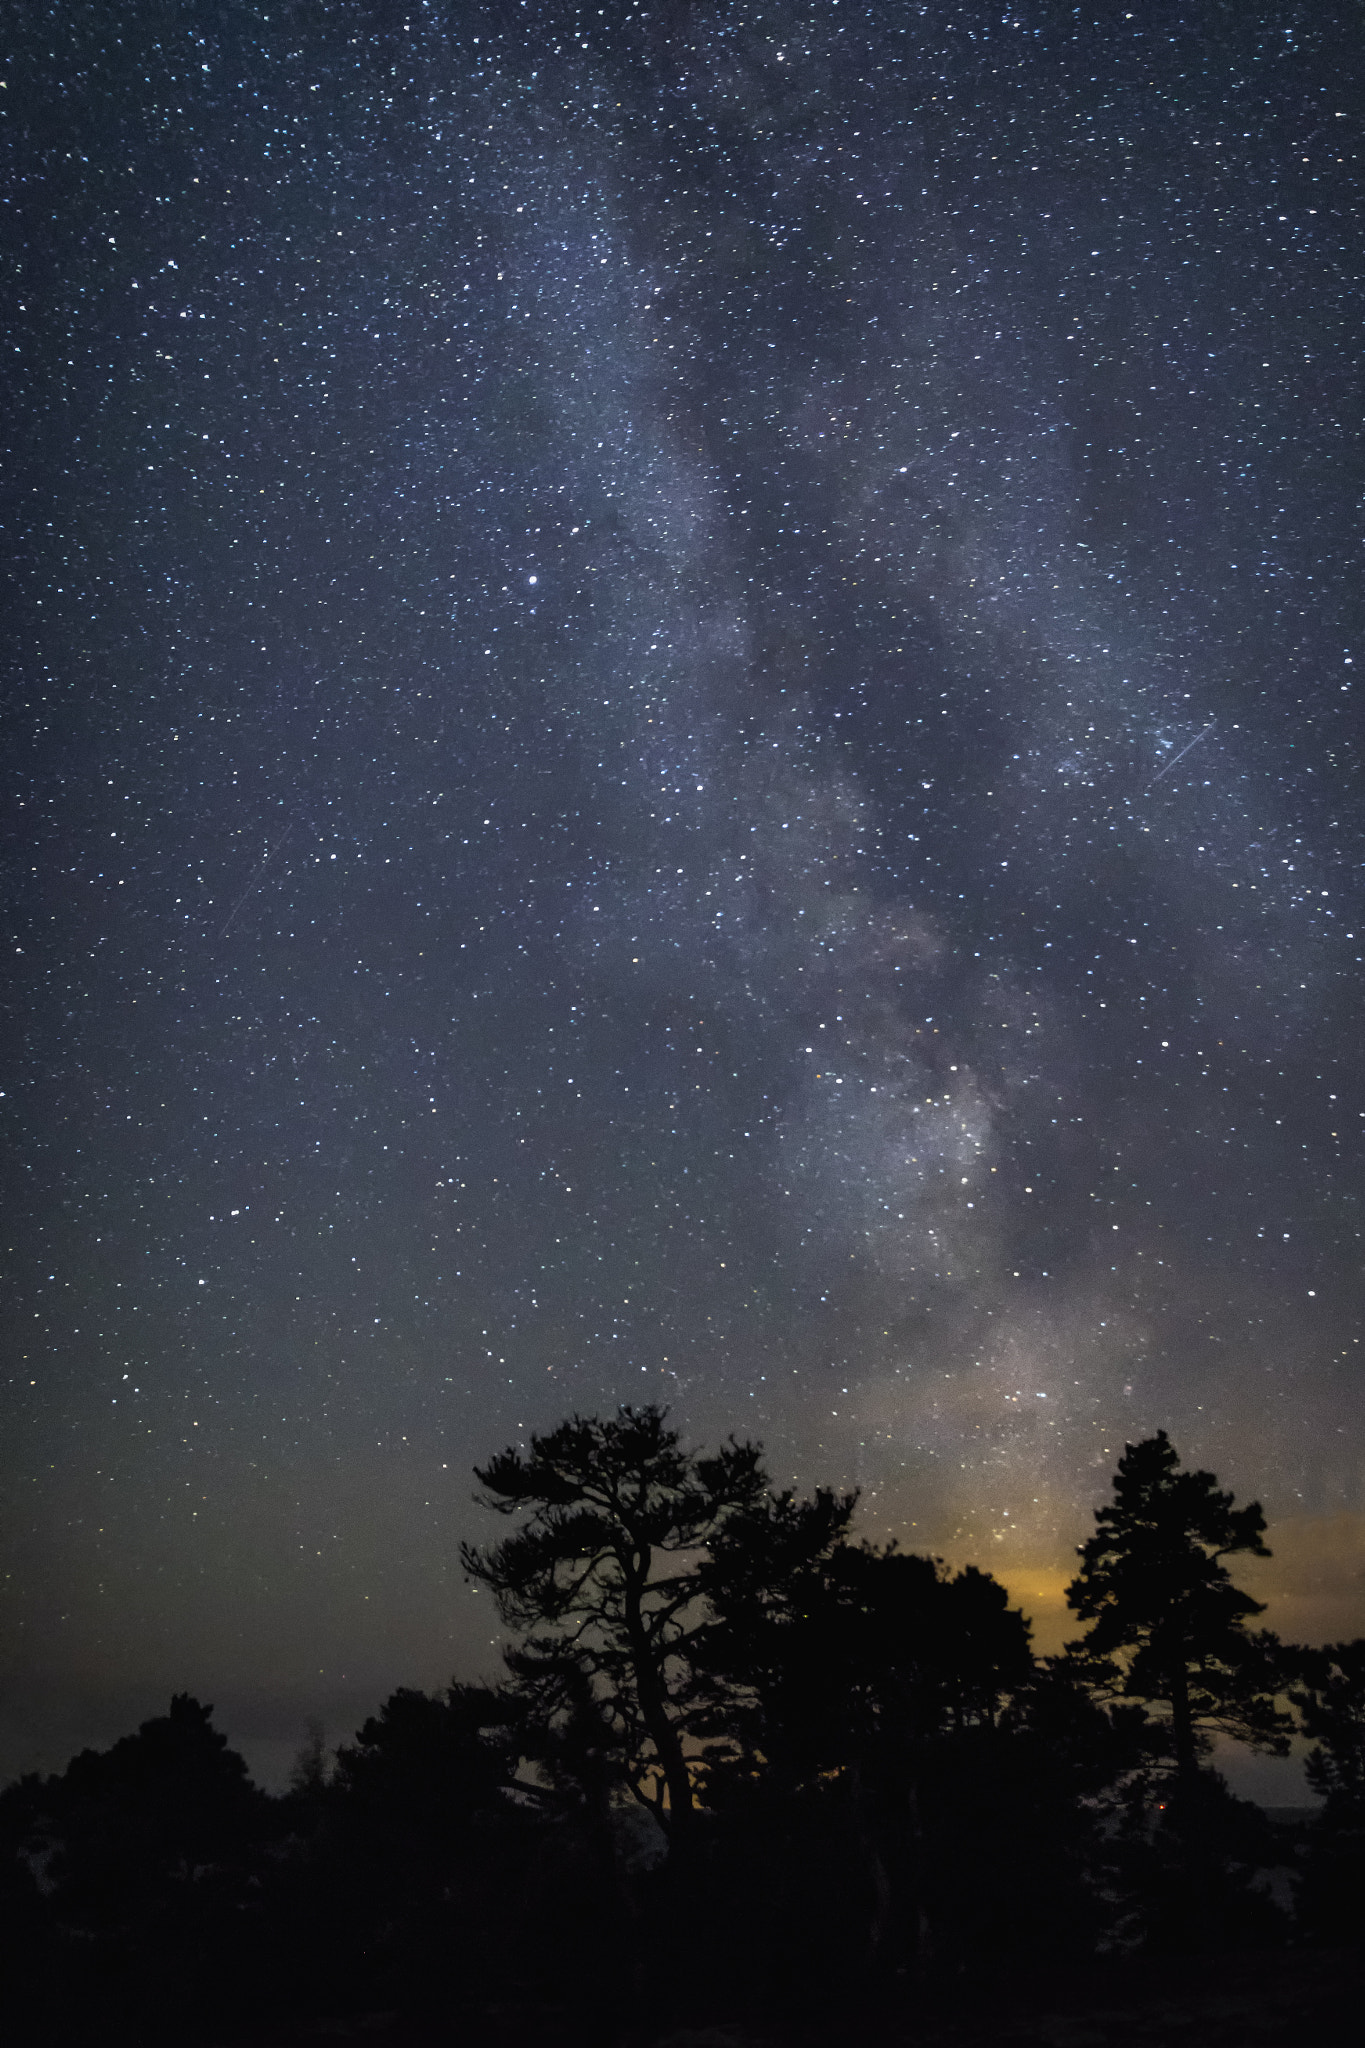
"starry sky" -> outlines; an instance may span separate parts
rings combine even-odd
[[[392,1688],[491,1668],[495,1629],[458,1569],[459,1537],[484,1535],[471,1464],[567,1414],[662,1400],[693,1442],[758,1435],[781,1483],[861,1486],[863,1532],[997,1570],[1055,1646],[1068,1563],[1125,1441],[1158,1428],[1270,1514],[1277,1559],[1249,1574],[1288,1635],[1365,1630],[1365,1401],[1362,1397],[1361,255],[1358,8],[1317,5],[632,4],[70,3],[25,11],[0,73],[10,278],[4,301],[5,1228],[0,1773],[54,1765],[194,1689],[268,1777],[317,1713],[341,1737]]]

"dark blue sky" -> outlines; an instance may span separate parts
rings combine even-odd
[[[487,1663],[492,1629],[457,1569],[475,1459],[569,1412],[663,1398],[693,1438],[758,1434],[781,1480],[862,1485],[864,1529],[994,1567],[1042,1619],[1124,1441],[1157,1428],[1272,1515],[1300,1563],[1272,1620],[1359,1633],[1362,1555],[1360,934],[1361,284],[1358,13],[1319,6],[1068,7],[216,5],[32,10],[6,61],[5,903],[10,947],[4,1397],[6,1772],[112,1737],[188,1685],[259,1761],[285,1755],[312,1711],[340,1735],[388,1689]]]

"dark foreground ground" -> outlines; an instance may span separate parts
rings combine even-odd
[[[545,2006],[508,2005],[421,2022],[385,2012],[233,2034],[221,2048],[326,2048],[329,2043],[373,2043],[375,2048],[846,2048],[1058,2048],[1290,2048],[1360,2048],[1365,2039],[1365,1957],[1299,1949],[1253,1955],[1097,1965],[1066,1984],[1018,1984],[1007,1993],[974,1993],[967,1986],[951,2001],[900,2001],[800,2016],[742,2015],[711,2023],[673,2024],[656,2029]]]

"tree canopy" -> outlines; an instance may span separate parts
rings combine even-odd
[[[590,1728],[613,1754],[624,1779],[676,1831],[684,1826],[696,1803],[686,1741],[699,1712],[703,1690],[690,1652],[706,1618],[699,1596],[697,1557],[716,1539],[729,1517],[759,1501],[767,1486],[757,1447],[732,1441],[711,1458],[686,1452],[662,1408],[624,1406],[610,1419],[574,1417],[545,1435],[532,1435],[528,1450],[510,1447],[476,1471],[484,1503],[501,1514],[527,1517],[518,1531],[489,1549],[466,1545],[461,1553],[468,1576],[492,1590],[504,1623],[523,1637],[508,1659],[514,1676],[546,1705],[562,1733]]]
[[[728,1691],[732,1721],[749,1753],[806,1778],[855,1761],[865,1769],[877,1752],[993,1724],[1003,1698],[1027,1682],[1033,1670],[1028,1626],[998,1582],[972,1565],[955,1574],[936,1559],[848,1540],[856,1496],[820,1491],[808,1502],[772,1496],[728,1521],[699,1577],[717,1617],[708,1646],[713,1668]]]
[[[1365,1823],[1365,1638],[1312,1649],[1297,1649],[1290,1660],[1296,1682],[1291,1694],[1305,1733],[1314,1745],[1305,1761],[1309,1784],[1317,1794]]]
[[[1287,1648],[1254,1626],[1262,1608],[1230,1576],[1236,1557],[1266,1555],[1263,1514],[1180,1462],[1164,1432],[1126,1450],[1068,1595],[1087,1632],[1062,1658],[1035,1659],[1026,1620],[991,1573],[857,1538],[855,1493],[774,1491],[756,1446],[732,1441],[711,1457],[687,1448],[661,1408],[570,1420],[478,1468],[482,1501],[514,1524],[502,1542],[464,1553],[473,1578],[491,1590],[513,1637],[503,1683],[396,1692],[332,1754],[316,1726],[287,1794],[257,1792],[204,1706],[182,1694],[134,1735],[0,1792],[0,1957],[11,2030],[91,2048],[112,2039],[282,2039],[359,2015],[400,2015],[403,2037],[458,2030],[509,2041],[644,2039],[741,2010],[785,2014],[801,2039],[821,2001],[844,2018],[869,1990],[913,2025],[917,1985],[954,1997],[963,1984],[1102,1962],[1106,1951],[1246,1951],[1284,1941],[1291,1925],[1264,1874],[1294,1859],[1296,1939],[1350,1948],[1365,1919],[1365,1644]],[[1324,1806],[1315,1822],[1273,1822],[1201,1763],[1216,1729],[1276,1750],[1287,1733],[1276,1687],[1287,1688]]]
[[[1094,1682],[1111,1684],[1126,1697],[1163,1708],[1177,1780],[1189,1786],[1213,1731],[1223,1731],[1262,1751],[1285,1752],[1290,1722],[1275,1698],[1281,1681],[1274,1637],[1247,1626],[1264,1606],[1234,1584],[1225,1560],[1238,1555],[1267,1556],[1264,1513],[1257,1501],[1240,1508],[1209,1472],[1184,1470],[1165,1430],[1125,1449],[1113,1481],[1113,1498],[1095,1511],[1096,1532],[1080,1547],[1081,1570],[1066,1590],[1068,1605],[1090,1629],[1068,1649]]]

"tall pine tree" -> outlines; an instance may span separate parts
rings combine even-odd
[[[1184,1471],[1165,1430],[1125,1450],[1115,1474],[1112,1501],[1095,1511],[1096,1531],[1080,1549],[1081,1571],[1067,1589],[1067,1603],[1089,1629],[1068,1651],[1098,1685],[1160,1710],[1179,1787],[1189,1792],[1214,1732],[1226,1733],[1258,1750],[1284,1754],[1291,1724],[1275,1697],[1280,1681],[1276,1638],[1248,1627],[1264,1606],[1234,1584],[1225,1561],[1237,1555],[1270,1556],[1259,1502],[1238,1508],[1209,1471]]]
[[[529,1449],[508,1448],[476,1472],[486,1504],[505,1515],[524,1514],[524,1524],[497,1546],[462,1550],[467,1573],[494,1593],[502,1620],[522,1638],[507,1657],[515,1679],[582,1747],[584,1727],[591,1723],[589,1748],[610,1755],[623,1783],[654,1803],[660,1819],[676,1837],[695,1807],[688,1744],[705,1691],[692,1654],[707,1617],[698,1578],[699,1561],[730,1515],[757,1502],[767,1487],[756,1446],[731,1443],[709,1458],[686,1453],[660,1407],[622,1408],[610,1419],[575,1417],[544,1435],[532,1435]]]

